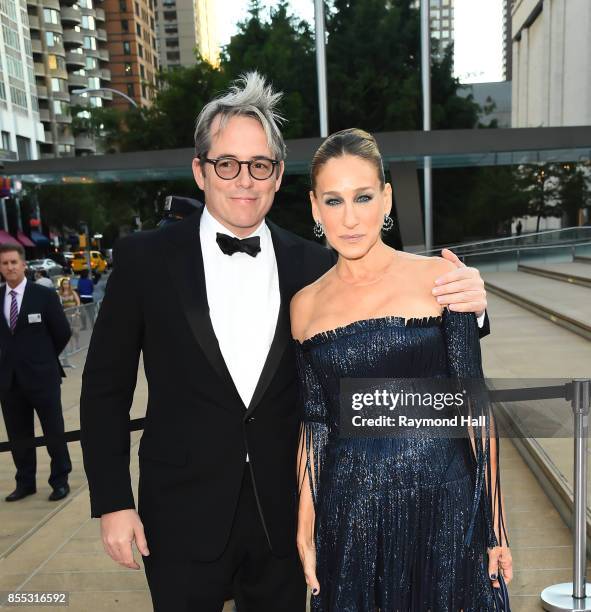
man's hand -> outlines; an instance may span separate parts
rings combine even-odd
[[[100,517],[101,524],[101,535],[104,548],[108,555],[119,564],[132,569],[141,569],[133,557],[132,544],[134,540],[140,553],[145,556],[149,555],[143,525],[137,512],[131,508],[104,514]]]
[[[487,308],[486,292],[484,288],[484,283],[477,268],[467,267],[450,249],[442,249],[442,257],[455,264],[457,268],[435,280],[436,286],[433,290],[433,295],[437,296],[437,301],[443,305],[448,305],[450,310],[460,312],[475,312],[477,317],[481,316]]]

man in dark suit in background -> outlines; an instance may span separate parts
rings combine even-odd
[[[281,183],[286,150],[274,110],[278,97],[256,72],[204,107],[197,121],[193,174],[205,197],[205,206],[185,219],[153,232],[140,232],[118,242],[113,269],[93,333],[84,372],[81,401],[81,443],[90,492],[92,517],[100,517],[103,544],[110,557],[125,567],[140,569],[133,557],[133,540],[142,554],[155,612],[221,612],[226,593],[233,592],[239,612],[305,612],[306,586],[296,547],[296,461],[299,420],[295,357],[290,331],[289,306],[292,296],[335,264],[332,252],[280,228],[265,218]],[[141,352],[149,388],[149,397],[140,449],[139,507],[136,513],[129,469],[130,455],[129,417]],[[477,270],[464,268],[467,293],[460,292],[456,302],[478,301],[475,310],[486,306]]]
[[[7,283],[0,291],[0,302],[3,306],[3,314],[0,318],[0,401],[9,441],[13,442],[34,437],[34,409],[38,415],[45,437],[53,437],[64,434],[64,423],[61,404],[61,377],[65,375],[58,358],[72,334],[58,297],[56,291],[27,280],[25,276],[26,266],[24,250],[20,245],[2,244],[0,248],[0,270]],[[52,461],[49,483],[53,490],[48,498],[56,502],[69,494],[68,475],[72,468],[66,441],[48,441],[47,449]],[[12,454],[16,469],[16,489],[5,498],[9,502],[16,501],[36,492],[36,448],[13,449]]]

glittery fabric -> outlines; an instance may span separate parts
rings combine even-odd
[[[414,318],[386,317],[359,321],[315,336],[301,343],[295,342],[301,394],[308,480],[312,489],[316,518],[317,575],[321,586],[319,595],[312,598],[311,610],[318,612],[467,612],[495,610],[493,592],[487,569],[487,547],[497,544],[493,523],[504,534],[503,518],[492,511],[490,439],[497,439],[494,429],[474,430],[474,450],[468,438],[417,437],[345,438],[339,436],[339,382],[341,378],[397,378],[448,377],[483,378],[476,316],[445,310],[441,317]],[[486,411],[488,406],[474,406],[474,414]],[[500,493],[500,483],[497,472],[495,500]]]

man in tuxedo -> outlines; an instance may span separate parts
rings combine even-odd
[[[7,282],[0,291],[0,301],[3,305],[5,315],[0,318],[0,401],[9,442],[17,442],[34,437],[34,409],[38,415],[44,435],[48,438],[47,449],[51,458],[49,483],[53,490],[49,497],[52,502],[62,499],[69,494],[68,475],[72,469],[66,441],[58,438],[65,433],[61,402],[61,378],[65,375],[58,358],[69,340],[71,331],[56,291],[27,280],[25,276],[26,266],[24,249],[19,245],[2,244],[0,248],[0,271]],[[36,447],[17,448],[11,451],[16,468],[16,489],[5,498],[8,502],[16,501],[36,492]]]
[[[197,119],[193,176],[205,195],[205,206],[187,218],[157,230],[136,234],[119,241],[110,278],[92,338],[83,378],[81,405],[82,449],[90,489],[92,517],[101,517],[102,540],[107,553],[122,566],[139,569],[131,551],[134,540],[142,556],[156,612],[220,612],[226,593],[233,592],[239,612],[305,612],[306,586],[296,550],[296,459],[300,416],[297,405],[295,357],[290,335],[289,304],[293,294],[328,270],[336,262],[330,250],[296,236],[265,219],[284,174],[285,147],[274,110],[278,97],[259,74],[251,73],[239,81],[229,92],[206,105]],[[129,413],[141,351],[150,393],[139,451],[140,477],[137,513],[130,483]],[[454,302],[483,311],[486,304],[478,271],[463,267],[449,279]],[[156,292],[153,277],[160,279]]]

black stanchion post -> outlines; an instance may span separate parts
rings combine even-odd
[[[586,582],[586,518],[587,496],[587,449],[588,423],[591,398],[591,380],[580,379],[573,380],[572,391],[572,403],[574,419],[574,484],[573,543],[574,547],[573,562],[573,582],[557,584],[546,588],[541,594],[542,607],[549,612],[569,611],[574,612],[591,612],[591,597],[586,594],[591,591],[591,584]]]

